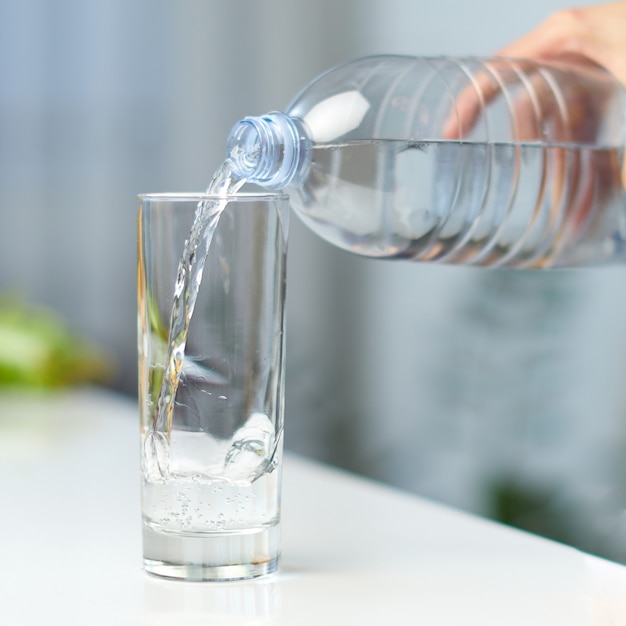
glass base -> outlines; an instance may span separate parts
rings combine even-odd
[[[144,568],[146,572],[160,577],[190,581],[229,581],[249,579],[269,574],[277,570],[279,559],[279,526],[245,531],[186,534],[168,533],[159,532],[144,524],[143,532]]]

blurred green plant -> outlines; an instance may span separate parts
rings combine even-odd
[[[112,364],[103,352],[71,332],[61,318],[49,310],[32,306],[17,298],[4,296],[0,298],[0,388],[50,388],[89,383],[104,383],[110,379],[112,372]]]

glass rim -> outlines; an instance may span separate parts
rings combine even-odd
[[[166,202],[201,201],[209,199],[222,200],[227,200],[231,202],[278,201],[285,201],[289,200],[289,195],[282,192],[240,192],[228,194],[212,194],[204,192],[190,192],[172,193],[168,192],[160,193],[150,193],[138,194],[137,197],[140,201],[155,201]]]

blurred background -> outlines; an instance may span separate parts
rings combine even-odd
[[[0,360],[26,354],[11,339],[10,325],[24,321],[28,307],[46,308],[32,324],[45,327],[55,315],[56,340],[66,348],[56,360],[62,383],[80,382],[67,375],[81,358],[88,376],[126,394],[136,394],[136,194],[144,192],[203,191],[223,157],[227,132],[240,117],[284,108],[295,94],[321,71],[355,57],[377,53],[487,55],[535,26],[552,11],[582,3],[562,0],[527,0],[521,4],[491,0],[318,0],[309,3],[286,0],[91,0],[0,0],[0,308],[6,308],[4,334],[0,315]],[[626,267],[556,272],[513,272],[367,261],[329,247],[293,219],[290,236],[286,426],[288,448],[431,498],[575,545],[596,554],[626,562]],[[81,350],[67,357],[67,343]]]

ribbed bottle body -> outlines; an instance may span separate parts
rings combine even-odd
[[[335,245],[363,255],[380,258],[404,258],[464,264],[523,267],[563,266],[609,262],[622,256],[625,237],[621,173],[624,141],[626,101],[623,89],[604,70],[568,65],[538,65],[529,61],[399,57],[389,56],[361,59],[327,72],[304,89],[285,112],[302,122],[311,142],[308,167],[289,187],[292,206],[309,227]]]

